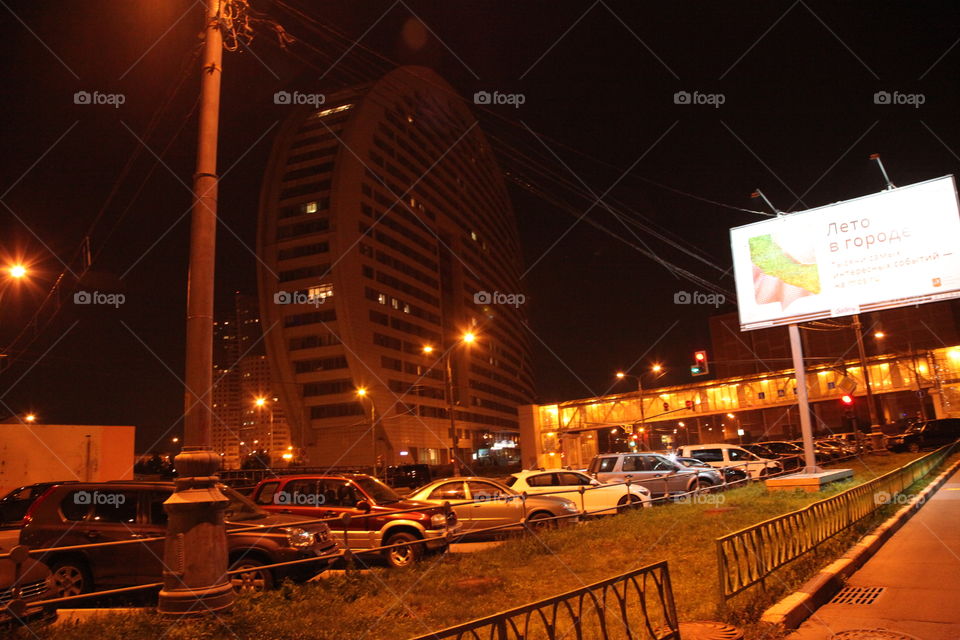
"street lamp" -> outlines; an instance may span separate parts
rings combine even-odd
[[[458,451],[459,447],[459,437],[457,432],[454,408],[452,373],[450,358],[450,352],[459,344],[472,344],[476,342],[477,337],[475,333],[468,331],[463,334],[458,342],[449,348],[442,351],[440,357],[443,366],[445,386],[445,396],[450,423],[451,453],[454,477],[460,475],[461,468]],[[421,351],[427,355],[434,353],[435,349],[432,345],[425,345]]]
[[[24,421],[27,423],[33,424],[37,420],[37,416],[33,413],[29,413],[24,416]]]
[[[640,432],[645,434],[645,412],[643,402],[643,382],[642,380],[643,372],[636,375],[626,373],[619,370],[616,374],[617,379],[622,380],[626,378],[631,378],[637,381],[637,390],[640,413]],[[659,374],[655,377],[659,378],[664,372],[661,364],[656,363],[649,368],[652,373]],[[644,446],[646,447],[645,435],[644,437]]]
[[[21,264],[15,264],[8,267],[8,272],[10,276],[15,279],[20,279],[26,276],[28,272],[26,267]]]
[[[356,394],[361,400],[369,397],[370,402],[370,420],[372,464],[372,475],[377,478],[377,449],[376,426],[376,408],[372,397],[368,396],[368,390],[364,387],[357,387]]]
[[[265,407],[267,407],[269,414],[269,433],[269,450],[268,459],[271,469],[273,465],[274,443],[274,438],[273,434],[274,430],[274,413],[273,408],[266,397],[261,396],[256,398],[254,403],[259,412]]]

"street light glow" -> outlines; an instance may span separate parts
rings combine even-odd
[[[262,397],[257,397],[255,400],[255,404],[257,407],[261,407],[265,406],[266,402],[266,398]]]
[[[32,423],[36,421],[36,415],[32,413],[28,413],[24,418],[25,422],[30,423]]]
[[[887,335],[882,331],[878,331],[874,333],[874,337],[877,339],[882,339]]]
[[[429,345],[425,345],[422,350],[424,354],[430,354],[434,351],[434,347],[433,347]]]
[[[357,396],[361,397],[365,397],[367,395],[367,391],[365,387],[358,387],[356,391]]]
[[[616,376],[618,379],[622,379],[627,375],[620,371],[619,370],[616,374]]]
[[[474,333],[470,332],[465,332],[462,338],[462,339],[464,343],[469,343],[467,344],[473,343],[476,339],[476,337]]]
[[[653,373],[658,373],[662,371],[662,365],[658,364],[654,364],[651,369]]]
[[[19,279],[25,277],[27,273],[27,270],[25,266],[21,264],[16,264],[11,266],[10,266],[8,270],[11,276],[11,277]]]

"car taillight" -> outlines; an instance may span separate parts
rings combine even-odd
[[[38,509],[39,505],[56,489],[58,485],[53,485],[46,490],[43,494],[33,501],[22,519],[22,524],[26,525],[32,522],[34,512]]]

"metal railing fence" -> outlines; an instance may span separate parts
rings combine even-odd
[[[555,596],[418,637],[412,640],[531,640],[568,638],[572,640],[596,639],[601,640],[679,640],[679,625],[674,603],[667,563],[662,561]]]
[[[895,496],[937,467],[957,448],[959,443],[953,443],[872,480],[797,510],[740,530],[717,539],[716,544],[718,563],[719,591],[722,602],[759,583],[762,584],[773,572],[803,555],[891,502]]]

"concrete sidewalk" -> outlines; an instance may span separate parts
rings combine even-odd
[[[960,640],[960,471],[938,489],[900,530],[896,532],[870,560],[850,578],[847,587],[882,588],[875,600],[868,591],[850,595],[861,598],[866,603],[836,603],[837,598],[821,607],[794,632],[787,640],[828,640],[839,634],[839,638],[880,638],[892,640],[903,636],[891,633],[873,635],[851,633],[855,630],[874,630],[883,629],[923,640]]]

